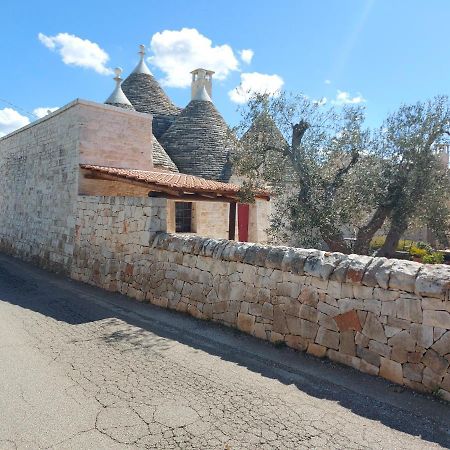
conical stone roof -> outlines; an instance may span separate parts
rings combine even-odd
[[[152,133],[152,147],[153,151],[152,154],[154,166],[167,171],[174,172],[178,172],[177,168],[166,152]],[[104,103],[106,104],[121,108],[123,109],[135,111],[135,109],[123,92],[120,85],[121,79],[120,77],[121,69],[117,67],[115,80],[116,82],[116,86],[113,92]]]
[[[173,104],[151,73],[144,61],[145,47],[141,46],[140,56],[140,61],[132,73],[126,78],[122,84],[122,89],[134,107],[137,112],[149,113],[153,115],[153,134],[159,139],[162,134],[166,131],[181,110]]]
[[[179,172],[178,168],[170,158],[166,151],[164,149],[153,134],[153,162],[154,166],[171,172]]]
[[[180,172],[218,181],[228,181],[231,176],[231,165],[229,157],[235,143],[232,139],[227,125],[224,120],[211,101],[205,100],[192,100],[176,119],[160,140],[162,145],[176,165]]]

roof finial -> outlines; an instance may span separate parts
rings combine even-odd
[[[133,73],[142,73],[146,74],[151,75],[151,73],[145,62],[145,49],[146,49],[145,45],[141,44],[139,46],[139,50],[138,54],[140,55],[140,60],[138,64],[134,70],[133,69]]]
[[[134,109],[132,105],[126,96],[121,89],[121,85],[122,79],[120,75],[122,74],[122,68],[116,67],[114,70],[115,77],[113,79],[115,80],[116,84],[115,88],[113,92],[110,96],[104,103],[109,104],[127,109],[133,110]]]
[[[120,86],[122,79],[120,76],[122,74],[123,70],[121,67],[116,67],[114,70],[115,77],[114,78],[114,79],[116,82],[117,87]]]
[[[140,51],[138,52],[141,56],[141,61],[144,58],[145,54],[145,45],[141,44],[139,45]]]

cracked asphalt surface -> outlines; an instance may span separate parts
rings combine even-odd
[[[233,330],[144,304],[51,274],[4,255],[0,255],[0,449],[85,449],[106,450],[143,448],[170,449],[295,449],[318,448],[424,449],[450,446],[450,407],[443,402],[392,385],[382,380],[284,348],[277,348]]]

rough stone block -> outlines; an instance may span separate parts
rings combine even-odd
[[[360,365],[359,370],[365,373],[376,376],[379,374],[379,367],[373,365],[369,363],[362,359],[360,361]]]
[[[348,255],[348,264],[346,273],[345,278],[345,282],[354,284],[361,284],[367,267],[372,262],[373,258],[371,257],[359,255]]]
[[[262,310],[263,306],[260,304],[255,303],[251,303],[249,304],[248,313],[251,315],[258,317],[262,315]]]
[[[255,321],[255,317],[245,313],[239,313],[237,319],[237,325],[238,329],[244,332],[249,334],[253,334],[254,332]]]
[[[422,381],[424,365],[422,364],[405,363],[404,365],[403,363],[403,376],[408,379],[412,381],[420,382]]]
[[[284,337],[284,335],[273,331],[271,331],[270,336],[270,342],[278,344],[279,343],[285,342]]]
[[[404,297],[400,297],[395,301],[396,307],[396,314],[397,318],[404,319],[412,322],[421,323],[422,321],[422,314],[421,301],[416,298]]]
[[[416,341],[418,345],[424,348],[430,347],[433,343],[433,327],[426,326],[414,323],[411,326],[410,331],[411,337]],[[450,340],[449,345],[450,347]]]
[[[289,333],[288,327],[287,326],[285,310],[285,305],[275,305],[273,309],[274,316],[273,317],[273,331],[275,332],[283,335]]]
[[[401,290],[409,292],[414,292],[415,288],[416,281],[416,277],[418,273],[422,266],[420,263],[398,260],[393,260],[392,263],[389,281],[389,288],[394,289]]]
[[[307,349],[309,341],[306,339],[300,336],[294,335],[286,335],[285,340],[287,345],[290,347],[300,351],[304,351]]]
[[[369,338],[361,333],[359,332],[357,332],[355,338],[355,343],[361,347],[368,347],[369,342]]]
[[[360,366],[360,359],[356,357],[347,354],[343,354],[332,349],[327,350],[327,355],[330,360],[349,366],[350,366],[358,370],[359,370]]]
[[[380,365],[380,355],[372,351],[357,345],[356,353],[358,357],[364,360],[372,365],[379,367]]]
[[[411,325],[411,322],[408,321],[403,319],[400,319],[388,316],[387,322],[387,326],[388,325],[392,327],[399,328],[407,330],[409,330]]]
[[[423,377],[422,381],[423,385],[424,385],[431,390],[435,390],[440,384],[442,379],[442,375],[438,374],[435,372],[429,367],[425,367],[425,368],[423,372]]]
[[[318,299],[318,295],[317,290],[308,286],[304,286],[301,291],[300,296],[299,294],[298,300],[302,303],[312,306],[317,306],[319,300]]]
[[[327,315],[332,318],[336,316],[340,313],[339,309],[328,304],[324,302],[319,302],[317,306],[318,311],[319,311]]]
[[[389,278],[389,273],[384,266],[385,263],[389,261],[385,258],[372,258],[374,259],[370,262],[365,271],[362,282],[366,286],[375,287],[379,286],[386,284]]]
[[[450,392],[441,388],[441,389],[438,390],[438,396],[444,400],[448,402],[450,402]]]
[[[273,305],[270,303],[267,302],[263,304],[262,313],[262,317],[266,319],[272,320],[273,318]]]
[[[394,337],[389,338],[388,343],[390,346],[394,347],[394,346],[400,349],[411,352],[415,350],[416,343],[415,339],[411,336],[410,332],[406,330],[402,330],[402,331],[393,336]]]
[[[422,307],[424,310],[428,309],[433,310],[437,310],[450,312],[450,301],[438,298],[424,297],[422,300]]]
[[[318,312],[318,321],[319,325],[329,330],[337,332],[338,328],[334,319],[327,315],[321,312]]]
[[[358,316],[355,310],[352,310],[342,314],[339,314],[333,318],[336,323],[338,327],[339,331],[343,332],[348,330],[361,331],[362,329]]]
[[[382,343],[386,343],[387,341],[384,330],[383,326],[376,317],[373,313],[368,313],[362,332],[365,335],[370,338]]]
[[[318,320],[318,314],[317,309],[308,305],[304,304],[300,306],[299,313],[299,317],[309,321],[312,322],[317,322]]]
[[[327,254],[330,256],[325,257],[325,252],[314,250],[306,260],[304,264],[304,271],[305,273],[314,277],[320,278],[323,280],[327,280],[337,264],[343,257],[343,255],[335,253]]]
[[[339,281],[330,280],[328,284],[328,290],[327,288],[328,295],[329,295],[334,298],[337,299],[341,298],[342,284],[343,283],[337,282]]]
[[[425,325],[442,328],[446,329],[450,329],[450,313],[446,311],[442,311],[424,310],[423,313],[423,324]]]
[[[262,339],[267,340],[267,336],[265,324],[261,323],[255,323],[254,330],[254,336],[260,339]]]
[[[377,341],[371,340],[370,339],[369,346],[369,350],[374,352],[384,357],[389,358],[391,353],[391,347],[385,344],[383,344]]]
[[[427,265],[423,265],[417,277],[415,284],[415,291],[417,295],[428,297],[435,297],[449,300],[450,276],[450,267],[446,265],[435,265],[431,266]]]
[[[392,349],[390,358],[395,361],[400,363],[404,363],[408,361],[408,352],[405,348],[397,346],[394,346]]]
[[[342,353],[349,355],[354,356],[356,355],[355,334],[353,331],[345,331],[340,333],[339,351]]]
[[[379,300],[383,302],[390,302],[396,300],[400,295],[400,291],[394,290],[390,290],[389,291],[387,287],[385,289],[381,288],[375,288],[374,291],[374,298]]]
[[[323,327],[319,327],[315,341],[317,344],[330,348],[337,350],[339,347],[339,333],[334,332]]]
[[[308,345],[307,349],[307,353],[317,357],[321,358],[325,357],[327,350],[327,348],[323,346],[310,342]]]
[[[370,287],[369,287],[361,285],[354,285],[353,288],[353,294],[355,298],[359,299],[368,300],[373,299],[374,288]]]
[[[439,338],[432,346],[432,349],[435,350],[438,354],[442,356],[450,353],[450,331],[448,331]]]
[[[362,300],[351,298],[342,298],[337,301],[340,312],[343,313],[347,312],[353,309],[358,310],[362,309],[364,307],[364,303]]]
[[[381,360],[379,375],[395,383],[399,384],[403,384],[403,375],[402,364],[382,357]]]
[[[386,325],[384,326],[386,337],[389,338],[397,334],[403,330],[400,328],[392,327],[388,325]]]
[[[443,376],[450,364],[448,360],[441,356],[435,351],[433,349],[429,349],[425,354],[422,359],[423,364],[432,369],[437,375]]]

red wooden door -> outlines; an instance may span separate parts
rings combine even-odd
[[[247,242],[248,240],[249,213],[249,204],[238,204],[238,240],[243,242]]]

